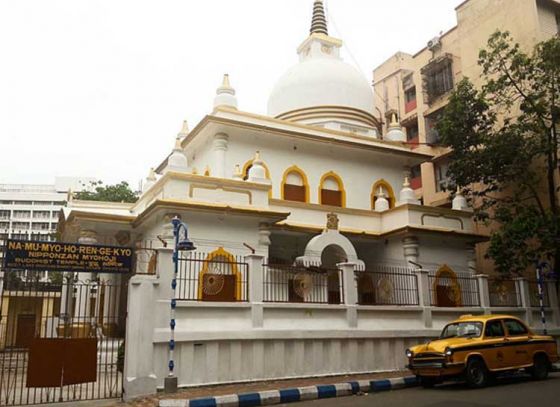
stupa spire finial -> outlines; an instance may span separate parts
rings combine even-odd
[[[328,35],[328,30],[324,7],[323,0],[314,0],[313,11],[312,23],[311,25],[310,34],[318,33]]]

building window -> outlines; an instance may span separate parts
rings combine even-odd
[[[290,201],[303,202],[309,202],[309,187],[306,175],[303,171],[296,166],[292,166],[285,171],[283,177],[281,188],[282,199]]]
[[[50,217],[50,211],[34,211],[33,214],[33,218],[38,219],[49,219]]]
[[[436,191],[441,192],[446,190],[449,184],[448,169],[448,163],[442,162],[443,163],[438,163],[434,166],[436,183]]]
[[[43,222],[38,222],[36,223],[32,223],[32,230],[39,230],[46,231],[50,230],[50,228],[49,223]]]
[[[410,182],[411,188],[415,190],[418,189],[422,188],[421,168],[420,165],[418,165],[411,168],[411,175]]]
[[[419,143],[419,132],[418,123],[416,119],[414,122],[406,126],[405,125],[407,139],[407,143],[411,144],[413,148],[417,147]]]
[[[25,211],[17,210],[13,212],[13,217],[19,219],[29,219],[31,216],[31,212],[29,211]]]
[[[417,108],[417,101],[416,88],[415,86],[405,90],[404,94],[405,98],[405,113],[411,112]]]
[[[30,226],[30,224],[26,222],[13,222],[12,225],[13,229],[17,231],[28,230]]]
[[[382,179],[378,181],[373,185],[371,195],[372,209],[376,208],[375,207],[375,202],[379,193],[381,188],[385,196],[389,203],[389,208],[394,208],[396,203],[396,198],[393,189],[390,184],[386,181]]]
[[[426,143],[432,145],[436,145],[440,143],[439,133],[437,129],[438,122],[440,121],[443,115],[444,110],[440,109],[426,117],[425,121],[426,127]]]
[[[426,95],[428,104],[432,104],[435,100],[444,95],[453,89],[454,85],[453,64],[453,60],[451,55],[447,54],[431,62],[422,69],[422,73],[424,93]]]
[[[9,222],[0,222],[0,230],[8,230],[9,228]]]
[[[345,193],[342,180],[337,174],[332,171],[324,175],[321,179],[319,193],[319,203],[323,205],[327,205],[341,207],[345,207]]]
[[[10,217],[10,211],[8,210],[0,210],[0,219],[9,219]]]

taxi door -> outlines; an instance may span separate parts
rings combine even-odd
[[[486,325],[484,335],[484,348],[481,352],[483,355],[488,368],[491,370],[500,369],[505,367],[505,346],[507,343],[504,326],[501,320],[491,320],[486,322]]]
[[[505,348],[506,350],[505,354],[507,359],[507,367],[511,366],[512,367],[531,364],[531,359],[528,342],[529,340],[529,331],[522,323],[515,319],[504,319],[504,324],[506,328],[506,338],[507,344]]]

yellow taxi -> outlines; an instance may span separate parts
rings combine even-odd
[[[417,376],[424,387],[432,387],[448,378],[463,377],[470,387],[482,387],[487,384],[488,380],[499,373],[524,369],[535,379],[540,380],[546,379],[553,363],[559,360],[556,341],[550,336],[536,335],[518,318],[506,315],[485,315],[479,316],[465,315],[445,326],[439,338],[422,345],[418,345],[406,350],[409,363],[408,368]]]

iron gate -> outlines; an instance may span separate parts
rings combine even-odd
[[[113,398],[122,397],[122,375],[124,360],[124,346],[127,275],[102,275],[95,277],[91,273],[21,272],[6,270],[4,275],[3,290],[0,286],[0,405],[18,405]]]

